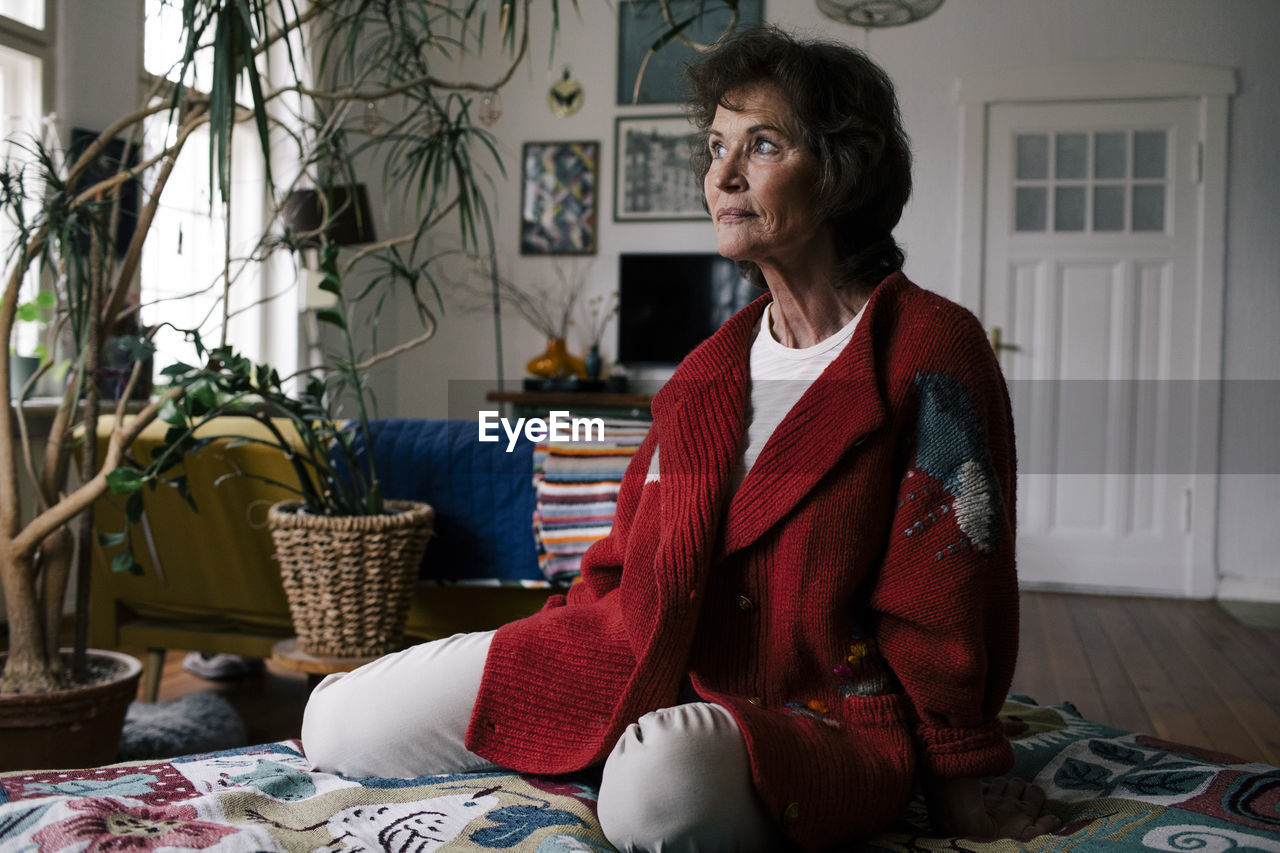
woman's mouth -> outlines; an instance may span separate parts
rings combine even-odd
[[[742,221],[746,219],[753,218],[756,214],[746,209],[732,207],[719,209],[716,213],[716,222],[732,223]]]

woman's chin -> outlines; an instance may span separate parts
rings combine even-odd
[[[751,251],[751,248],[740,241],[720,241],[717,246],[718,251],[721,256],[727,259],[737,262],[750,261],[754,259],[755,253]]]

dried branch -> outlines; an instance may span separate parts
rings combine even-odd
[[[419,336],[368,358],[354,365],[357,372],[364,372],[373,366],[426,343],[435,333],[438,327],[438,323],[433,313],[423,305],[419,305],[420,312],[424,317],[424,321],[427,325],[427,329]]]
[[[344,278],[351,273],[357,263],[364,258],[383,249],[413,241],[422,233],[432,228],[449,215],[461,200],[461,196],[456,196],[448,205],[443,208],[429,221],[416,232],[386,239],[363,247],[352,255],[343,266],[341,274]]]

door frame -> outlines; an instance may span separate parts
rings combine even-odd
[[[992,72],[957,79],[954,92],[960,115],[961,186],[959,195],[957,281],[955,290],[961,303],[983,318],[987,203],[986,174],[991,106],[1001,103],[1093,102],[1119,100],[1172,98],[1198,100],[1200,142],[1198,162],[1194,165],[1200,233],[1193,273],[1197,298],[1197,325],[1194,352],[1197,398],[1190,499],[1187,514],[1189,552],[1181,585],[1183,595],[1194,598],[1213,598],[1218,591],[1217,542],[1219,445],[1224,312],[1228,111],[1229,97],[1237,92],[1237,74],[1234,68],[1191,63],[1138,59],[1101,59]]]

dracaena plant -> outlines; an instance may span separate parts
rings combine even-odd
[[[0,315],[0,387],[8,387],[13,329],[31,275],[58,299],[50,329],[69,368],[42,450],[32,443],[21,406],[0,421],[0,563],[8,630],[8,652],[0,679],[0,693],[40,692],[76,683],[84,676],[93,506],[114,487],[136,511],[141,493],[164,474],[181,490],[182,457],[202,443],[191,430],[201,419],[248,404],[290,419],[302,440],[277,442],[293,461],[300,496],[314,512],[379,511],[381,498],[376,478],[353,447],[368,422],[367,368],[428,339],[435,330],[437,226],[451,219],[461,234],[460,250],[493,252],[485,188],[504,172],[489,134],[472,120],[471,100],[503,86],[526,56],[531,17],[546,15],[559,27],[560,0],[437,0],[431,3],[335,0],[171,0],[182,17],[184,51],[173,80],[188,81],[198,55],[211,54],[212,77],[199,90],[159,79],[142,107],[110,124],[76,156],[63,155],[55,143],[18,139],[33,153],[25,162],[0,163],[0,210],[15,237],[0,257],[4,265]],[[100,385],[104,347],[128,314],[142,253],[175,163],[198,129],[208,130],[211,194],[230,220],[231,132],[237,124],[253,129],[269,165],[268,141],[286,133],[297,176],[269,175],[270,196],[280,203],[294,187],[317,186],[352,175],[357,161],[395,186],[387,197],[405,200],[407,231],[339,257],[335,248],[321,250],[325,287],[340,298],[336,309],[319,317],[338,333],[335,359],[291,378],[245,358],[224,331],[215,344],[190,331],[202,363],[172,367],[160,392],[126,418],[126,404],[153,350],[148,333],[131,336],[125,347],[137,360],[119,400],[105,400]],[[358,352],[352,304],[403,303],[410,298],[423,322],[415,337]],[[480,46],[483,32],[499,31],[506,64],[491,80],[456,80],[438,70]],[[249,260],[224,257],[222,287],[231,288],[237,267],[301,243],[272,216]],[[161,460],[134,460],[130,448],[144,428],[161,416],[171,425]],[[65,592],[73,575],[77,578],[75,655],[68,665],[59,651]],[[142,185],[132,236],[117,254],[121,187]],[[124,139],[127,153],[107,177],[85,178],[116,139]],[[171,131],[156,151],[141,146],[143,121],[167,119]],[[352,128],[352,111],[373,104],[387,119]],[[288,48],[272,76],[266,75],[266,52],[281,45]],[[365,282],[361,292],[344,296],[342,284],[354,280]],[[35,501],[20,501],[19,481],[28,482]],[[98,443],[78,436],[107,435],[102,453]],[[130,568],[131,560],[117,557],[116,568]],[[111,416],[99,433],[99,413]]]

